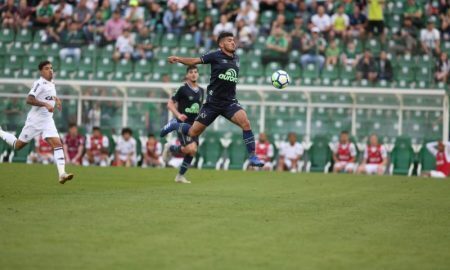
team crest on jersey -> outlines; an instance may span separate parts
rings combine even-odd
[[[237,73],[235,69],[231,68],[224,73],[226,74],[221,74],[218,76],[219,78],[220,79],[236,83],[238,82]]]

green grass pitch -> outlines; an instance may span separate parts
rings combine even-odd
[[[190,170],[188,175],[193,184],[182,185],[172,182],[177,171],[169,169],[156,169],[94,168],[70,167],[77,174],[74,181],[61,185],[56,182],[56,168],[52,165],[40,166],[0,164],[0,269],[232,269],[450,269],[450,181],[400,177],[373,177],[349,175],[300,174],[229,171]]]

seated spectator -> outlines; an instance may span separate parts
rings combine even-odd
[[[235,21],[236,18],[239,11],[240,5],[240,1],[236,0],[223,0],[220,6],[220,13],[226,16],[228,21]]]
[[[109,151],[108,149],[109,145],[109,141],[108,137],[103,135],[99,127],[93,127],[93,132],[91,136],[86,140],[86,152],[83,158],[82,162],[83,166],[96,165],[100,165],[101,167],[105,167],[108,165]]]
[[[50,24],[51,24],[53,17],[54,13],[52,8],[49,3],[49,0],[41,0],[40,4],[39,5],[36,9],[36,16],[34,26],[38,27],[39,28],[44,28]]]
[[[17,26],[21,28],[28,28],[32,26],[31,17],[33,13],[35,10],[35,8],[29,7],[27,3],[27,0],[20,0],[19,5],[16,16]]]
[[[328,14],[325,13],[325,9],[324,6],[320,5],[317,9],[317,14],[313,15],[311,19],[311,22],[313,26],[317,27],[320,31],[321,33],[326,34],[330,31],[332,25],[331,20],[331,19]]]
[[[282,65],[283,67],[287,65],[288,61],[288,55],[287,53],[289,44],[287,39],[284,34],[283,30],[279,27],[276,27],[273,31],[272,35],[267,38],[265,51],[264,49],[261,60],[263,65],[266,65],[271,62],[276,62]]]
[[[436,81],[446,83],[447,81],[450,70],[450,64],[447,53],[443,53],[445,52],[441,53],[438,61],[437,62],[435,76]]]
[[[176,5],[179,10],[183,10],[189,3],[191,1],[187,0],[168,0],[167,3],[168,6],[174,4]]]
[[[324,39],[320,37],[320,29],[314,26],[311,30],[311,35],[305,36],[302,41],[302,48],[303,54],[300,61],[303,68],[305,68],[309,64],[315,64],[320,69],[322,69],[325,62],[325,57],[322,55],[325,53],[325,49],[326,43]]]
[[[105,41],[108,43],[116,42],[117,38],[122,35],[124,29],[128,28],[128,23],[122,18],[121,17],[120,10],[116,10],[113,14],[112,18],[106,22],[104,34]]]
[[[5,5],[1,6],[0,11],[2,23],[2,27],[7,28],[15,28],[16,26],[16,19],[18,11],[17,5],[16,7],[15,4],[14,0],[7,0]]]
[[[335,39],[331,39],[329,44],[326,49],[325,53],[326,57],[326,65],[330,65],[333,66],[337,65],[340,53],[340,51],[339,47],[338,47]]]
[[[140,30],[143,26],[144,28],[144,12],[145,12],[143,7],[139,7],[139,1],[137,0],[130,0],[129,3],[129,7],[126,9],[125,14],[125,20],[131,25],[133,29]]]
[[[194,2],[190,2],[184,12],[185,22],[186,20],[185,27],[186,31],[190,33],[195,33],[198,29],[200,21],[200,16],[198,12],[196,3]]]
[[[53,8],[54,13],[59,12],[60,12],[63,19],[71,19],[71,18],[73,15],[73,6],[67,3],[66,4],[66,0],[60,0],[58,5],[54,5]]]
[[[236,18],[236,22],[241,21],[239,20],[244,20],[245,25],[249,27],[254,35],[257,34],[257,27],[256,25],[258,17],[257,9],[254,8],[252,4],[247,4],[242,7],[242,4],[245,4],[245,1],[241,1],[241,9]]]
[[[278,14],[276,18],[272,23],[270,30],[269,28],[270,34],[271,34],[275,28],[281,28],[284,34],[285,32],[285,35],[288,31],[288,26],[286,22],[286,18],[285,15],[281,14]]]
[[[297,16],[294,18],[294,22],[293,27],[288,36],[289,37],[289,41],[292,49],[299,50],[301,49],[301,41],[302,37],[306,34],[305,29],[306,31],[306,27],[304,26],[303,19],[301,16]]]
[[[387,161],[388,161],[387,152],[386,148],[383,145],[379,144],[377,135],[370,135],[369,143],[366,147],[364,154],[364,158],[361,164],[358,169],[358,174],[372,174],[383,175],[386,169]]]
[[[341,4],[338,8],[337,11],[331,18],[332,31],[334,32],[337,37],[345,39],[346,38],[347,28],[348,28],[350,19],[349,18],[344,12],[344,5]]]
[[[132,130],[129,128],[124,128],[121,133],[121,137],[117,141],[115,152],[115,166],[121,166],[130,167],[136,165],[136,140],[132,136]]]
[[[214,41],[213,38],[213,31],[214,27],[213,24],[212,19],[210,16],[206,16],[203,21],[199,25],[199,29],[195,33],[195,42],[196,48],[200,48],[202,45],[205,49],[205,51],[209,51]]]
[[[302,145],[298,141],[297,143],[297,138],[296,134],[292,132],[288,134],[288,142],[283,144],[280,148],[280,153],[277,170],[280,171],[290,170],[291,172],[295,172],[299,171],[298,164],[304,152]]]
[[[152,32],[158,29],[158,30],[163,28],[163,21],[164,9],[155,1],[146,1],[147,9],[148,14],[146,15],[145,26]]]
[[[113,60],[118,61],[119,59],[123,59],[130,60],[132,55],[133,55],[135,42],[133,37],[128,29],[124,29],[123,34],[117,38],[115,46],[115,51],[113,55]]]
[[[292,25],[295,15],[295,13],[289,8],[287,7],[291,7],[286,5],[285,1],[278,1],[276,7],[276,12],[277,16],[280,15],[282,15],[285,19],[285,24],[288,25]],[[286,30],[288,29],[284,29],[282,30]]]
[[[298,16],[302,18],[304,22],[310,22],[311,17],[311,13],[307,6],[306,1],[298,1],[296,16]]]
[[[440,32],[434,27],[434,23],[433,19],[430,18],[427,23],[427,25],[426,29],[422,29],[420,33],[420,39],[423,53],[431,55],[431,54],[438,55],[440,54]]]
[[[383,11],[385,0],[369,0],[367,6],[368,19],[367,32],[368,32],[370,36],[375,35],[384,37],[384,18]]]
[[[445,17],[442,19],[440,31],[441,35],[441,40],[444,41],[450,41],[450,25],[449,18],[447,17]]]
[[[251,29],[246,25],[244,20],[238,20],[236,24],[236,36],[237,46],[244,49],[245,50],[247,50],[251,48],[253,44],[253,37]]]
[[[266,134],[264,133],[260,133],[259,136],[258,141],[256,141],[255,149],[255,153],[258,158],[263,162],[264,162],[264,166],[261,169],[267,171],[272,169],[273,163],[272,165],[272,161],[274,154],[274,150],[273,146],[268,139]],[[257,169],[254,167],[250,167],[250,166],[246,169],[248,170],[252,170]]]
[[[387,55],[385,51],[381,51],[380,54],[379,59],[377,59],[377,72],[378,80],[382,80],[391,81],[393,78],[393,69],[390,61],[387,57]]]
[[[333,168],[333,172],[337,173],[342,172],[353,173],[355,170],[355,164],[357,152],[356,147],[350,140],[349,135],[347,131],[341,131],[339,142],[333,150],[333,157],[334,163]]]
[[[138,35],[136,38],[136,47],[133,53],[133,58],[134,60],[145,59],[149,60],[153,58],[154,53],[153,52],[154,47],[152,43],[150,42],[148,30],[145,26],[139,30]]]
[[[436,161],[436,165],[435,170],[431,170],[430,172],[422,174],[425,176],[428,176],[436,178],[445,178],[450,176],[450,143],[448,142],[444,143],[443,141],[439,141],[435,142],[429,142],[426,146],[428,151],[435,157]]]
[[[74,21],[79,23],[81,28],[82,27],[85,26],[89,21],[92,17],[92,11],[87,6],[87,1],[85,0],[80,0],[78,6],[75,8],[73,17]]]
[[[150,166],[154,167],[157,166],[161,166],[163,163],[161,155],[162,153],[162,144],[156,140],[154,134],[149,134],[148,137],[146,144],[142,147],[143,158],[143,162],[142,167],[144,168]]]
[[[103,16],[101,11],[97,11],[93,19],[91,19],[87,26],[86,31],[87,35],[86,33],[87,38],[90,42],[94,42],[94,44],[98,45],[102,45],[104,41],[103,39],[103,35],[105,28],[105,23],[103,19]]]
[[[370,51],[366,50],[363,55],[358,61],[356,67],[356,78],[359,82],[363,79],[364,79],[368,80],[373,83],[376,81],[377,77],[375,62],[375,61],[372,56]]]
[[[67,57],[72,57],[79,61],[81,56],[81,47],[85,44],[87,40],[83,31],[79,30],[78,24],[74,21],[70,23],[68,30],[62,32],[61,37],[62,48],[59,53],[61,60],[65,59]]]
[[[164,12],[163,23],[165,28],[168,33],[173,33],[177,35],[181,34],[184,28],[185,22],[185,20],[182,13],[178,8],[176,4],[171,4],[168,9]]]
[[[108,21],[111,17],[112,16],[112,12],[113,8],[112,9],[111,4],[109,0],[103,0],[102,3],[102,4],[98,9],[97,11],[100,11],[102,15],[102,19],[104,22]]]
[[[81,163],[81,159],[83,154],[85,142],[84,136],[78,134],[78,129],[76,125],[74,124],[70,124],[69,127],[68,133],[64,138],[63,143],[64,151],[66,159],[66,164],[80,165]]]
[[[227,21],[229,20],[227,18],[225,15],[221,15],[220,18],[220,22],[214,27],[213,32],[213,40],[215,41],[221,32],[229,32],[234,33],[234,27],[232,23]]]
[[[36,137],[35,140],[35,150],[28,156],[27,161],[28,164],[37,163],[41,163],[45,165],[53,163],[54,159],[53,153],[53,149],[42,136],[41,134],[40,136]]]
[[[408,0],[404,8],[404,15],[403,13],[404,18],[410,18],[415,26],[419,28],[422,27],[422,21],[423,9],[421,5],[415,2],[417,1],[413,0]]]
[[[349,26],[350,24],[348,31],[347,36],[350,37],[356,38],[363,37],[365,33],[367,18],[363,13],[362,14],[358,5],[354,5],[353,12],[349,17]]]
[[[395,53],[402,54],[403,54],[405,50],[407,50],[411,52],[415,52],[417,47],[417,43],[418,29],[412,22],[411,18],[405,18],[404,21],[403,26],[399,32],[400,33],[394,33],[393,38],[394,42],[396,40],[395,45],[392,49]]]

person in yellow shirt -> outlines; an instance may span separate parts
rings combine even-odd
[[[350,20],[348,15],[344,13],[344,5],[340,5],[337,10],[337,14],[336,12],[331,18],[332,25],[332,29],[336,36],[340,37],[345,39],[348,26],[349,26]]]
[[[368,0],[368,4],[367,8],[368,12],[368,30],[369,34],[379,35],[383,35],[384,31],[384,25],[383,6],[385,1],[383,0]]]

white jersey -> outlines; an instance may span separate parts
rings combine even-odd
[[[35,97],[39,101],[47,103],[54,107],[55,103],[54,97],[56,96],[56,90],[54,82],[48,81],[42,77],[34,82],[29,94]],[[48,111],[47,107],[32,106],[32,107],[28,114],[26,122],[28,124],[39,124],[44,122],[48,122],[49,120],[53,120],[53,113]]]
[[[131,154],[131,153],[135,154],[136,152],[136,140],[132,137],[128,140],[124,140],[123,137],[119,137],[116,147],[116,151],[117,151],[119,155],[121,155],[125,156]]]
[[[294,145],[292,145],[288,142],[287,142],[283,144],[280,151],[280,155],[286,158],[287,159],[298,159],[303,155],[304,151],[304,150],[301,144],[297,142],[296,141]]]

